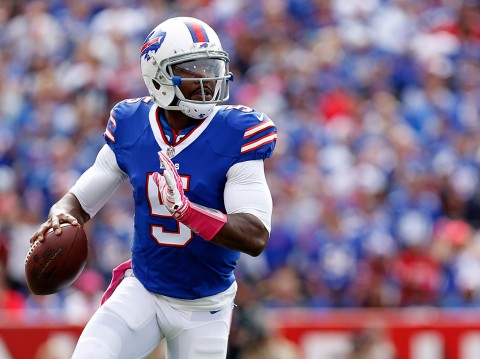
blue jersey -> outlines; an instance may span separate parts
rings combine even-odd
[[[158,189],[152,177],[153,172],[161,172],[157,151],[167,151],[183,181],[185,194],[192,202],[226,212],[223,196],[227,172],[232,165],[244,161],[269,158],[274,150],[276,139],[276,128],[272,121],[263,114],[244,106],[216,106],[214,114],[203,120],[175,144],[171,146],[161,125],[162,110],[148,97],[119,102],[113,109],[104,135],[107,143],[115,154],[119,167],[128,174],[133,190],[135,209],[132,255],[133,270],[136,276],[149,291],[176,298],[193,299],[214,295],[228,289],[235,279],[233,272],[240,254],[239,252],[218,246],[203,239],[172,217],[159,198]]]

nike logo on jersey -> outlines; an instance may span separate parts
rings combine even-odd
[[[260,116],[256,115],[255,115],[260,122],[262,122],[264,119],[265,118],[265,114],[262,113]]]

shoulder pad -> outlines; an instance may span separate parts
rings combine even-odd
[[[236,152],[239,157],[239,162],[257,159],[264,159],[271,156],[275,147],[277,136],[277,129],[274,123],[268,116],[263,113],[242,105],[234,106],[222,106],[218,111],[217,116],[223,117],[226,125],[236,134],[237,140],[231,142],[227,139],[228,142],[237,144]]]
[[[142,97],[144,98],[128,99],[124,100],[116,104],[111,111],[104,135],[105,141],[113,148],[127,147],[133,144],[144,131],[149,124],[149,111],[153,104],[153,102],[150,97]]]

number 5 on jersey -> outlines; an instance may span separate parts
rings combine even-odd
[[[175,230],[167,230],[164,225],[151,224],[150,229],[151,235],[159,245],[166,246],[173,246],[182,247],[188,244],[193,237],[193,233],[191,229],[175,220],[163,204],[160,197],[157,186],[153,179],[152,173],[148,173],[147,184],[147,193],[150,210],[150,217],[165,218],[171,219],[172,226],[176,228]],[[181,176],[184,191],[188,191],[190,178],[187,176]]]

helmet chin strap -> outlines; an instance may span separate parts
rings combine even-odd
[[[201,120],[207,117],[212,113],[215,103],[194,103],[187,101],[181,100],[176,97],[171,105],[167,106],[163,105],[152,93],[150,93],[156,104],[160,107],[166,110],[173,111],[181,111],[185,115],[189,117],[194,119]]]
[[[179,108],[182,113],[191,118],[200,120],[205,118],[209,116],[212,112],[215,105],[214,103],[205,103],[207,104],[199,103],[199,104],[186,101],[182,100],[179,100],[178,103]]]

